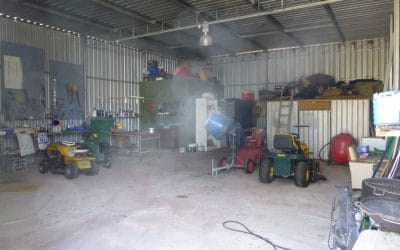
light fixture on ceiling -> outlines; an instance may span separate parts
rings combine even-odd
[[[199,42],[200,46],[211,46],[213,42],[213,41],[210,35],[208,34],[209,30],[209,25],[206,23],[204,23],[201,25],[203,34],[202,35]]]

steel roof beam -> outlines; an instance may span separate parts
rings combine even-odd
[[[342,43],[346,42],[343,34],[340,28],[336,18],[329,4],[325,4],[327,5],[323,5],[329,17],[329,18],[333,24],[336,31],[340,38]]]
[[[194,13],[198,13],[198,11],[190,4],[183,0],[166,0],[169,2],[183,9]]]
[[[117,34],[114,28],[92,21],[69,14],[47,7],[37,4],[29,2],[24,1],[12,0],[5,0],[14,4],[18,4],[37,10],[51,14],[57,16],[82,24],[94,27],[95,28],[100,29],[104,31],[109,32],[113,34]],[[159,41],[155,40],[151,38],[146,38],[147,42],[153,44],[150,46],[160,46],[167,49],[168,45]],[[112,37],[108,35],[110,40],[114,39],[116,39]]]
[[[108,9],[110,9],[122,14],[135,18],[145,23],[154,25],[159,28],[165,27],[168,28],[173,28],[173,26],[154,20],[146,16],[124,8],[116,4],[103,0],[89,0],[89,1],[102,6]],[[190,34],[185,31],[182,31],[181,30],[182,34],[186,35],[189,39],[198,40],[198,38]],[[130,26],[124,26],[114,29],[114,31],[130,28],[128,27]],[[228,52],[232,52],[231,50],[223,48],[220,48]]]
[[[269,14],[265,16],[267,20],[271,23],[283,33],[300,46],[304,46],[304,44],[290,32],[287,32],[284,27],[274,16]],[[260,11],[262,12],[266,11],[264,7],[260,4],[259,5],[259,1],[243,0],[245,2],[253,7],[256,11]]]
[[[273,10],[269,11],[253,13],[254,14],[248,14],[240,16],[235,16],[227,18],[208,21],[208,25],[212,25],[230,22],[238,21],[240,20],[254,18],[267,15],[278,14],[296,10],[315,7],[330,3],[335,3],[345,1],[343,0],[326,0],[322,1],[316,2],[311,2],[311,3],[294,6]],[[120,39],[119,41],[129,40],[134,39],[162,34],[167,33],[190,29],[197,28],[199,23],[195,23],[190,25],[178,27],[160,31],[152,32],[145,33],[124,38]]]
[[[111,2],[102,0],[88,0],[91,2],[102,6],[108,9],[110,9],[125,15],[128,16],[132,17],[141,21],[148,24],[156,24],[156,20],[153,20],[143,15],[138,13],[131,10],[129,10]]]
[[[23,1],[21,2],[17,1],[13,1],[7,0],[10,2],[12,2],[16,4],[20,3],[24,6],[41,11],[54,15],[62,17],[76,22],[94,27],[105,30],[105,31],[114,32],[114,29],[93,21],[75,16],[73,15],[67,14],[57,10],[46,7],[41,5]]]
[[[170,2],[183,9],[197,14],[207,19],[210,19],[215,20],[215,17],[210,15],[206,13],[198,12],[195,7],[183,0],[168,0],[166,1]],[[240,35],[236,33],[233,29],[222,23],[220,23],[220,26],[227,30],[234,36],[238,38],[243,39]],[[251,39],[245,39],[249,42],[254,46],[255,46],[261,49],[267,49],[265,46]]]

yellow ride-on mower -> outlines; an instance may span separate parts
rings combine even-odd
[[[299,140],[298,134],[288,133],[286,134],[276,134],[273,139],[273,145],[276,151],[274,152],[266,152],[266,157],[259,169],[259,177],[261,182],[267,183],[271,183],[276,176],[287,177],[294,176],[296,186],[301,187],[307,187],[309,183],[318,179],[327,179],[319,174],[319,162],[316,160],[309,157],[310,152],[307,145],[303,142]]]
[[[46,159],[42,160],[39,169],[40,173],[44,174],[50,171],[54,174],[64,174],[65,178],[69,179],[73,179],[78,177],[79,173],[83,173],[89,175],[97,175],[99,171],[99,167],[93,162],[96,158],[92,157],[88,157],[84,155],[88,150],[82,149],[78,149],[76,144],[73,142],[64,141],[60,143],[49,144],[46,151]]]

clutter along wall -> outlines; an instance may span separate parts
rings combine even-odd
[[[319,151],[325,144],[329,143],[332,137],[341,133],[349,133],[360,143],[361,137],[368,137],[370,133],[369,128],[370,117],[369,112],[369,107],[370,103],[369,99],[339,99],[335,100],[328,100],[330,103],[330,110],[299,110],[298,105],[299,101],[294,101],[290,127],[292,128],[290,132],[299,133],[301,139],[309,145],[314,158],[328,159],[329,147],[325,147],[319,156]],[[263,112],[258,121],[257,127],[266,129],[267,137],[267,145],[268,149],[273,149],[273,136],[277,131],[277,123],[279,112],[279,101],[270,101],[262,103]],[[297,129],[296,125],[305,126]]]
[[[42,25],[36,25],[0,18],[0,41],[4,41],[36,48],[43,49],[45,56],[45,75],[47,111],[49,111],[50,104],[51,82],[49,71],[49,61],[55,61],[79,65],[83,65],[84,71],[85,111],[85,117],[90,117],[93,108],[100,108],[102,104],[107,104],[103,107],[115,111],[122,109],[128,109],[137,111],[138,104],[131,100],[127,102],[105,101],[101,102],[100,96],[105,99],[115,97],[134,96],[138,95],[138,84],[142,78],[142,71],[147,67],[147,60],[157,60],[167,71],[172,72],[176,64],[175,59],[162,56],[148,52],[126,47],[118,46],[61,31]],[[6,121],[2,112],[1,120],[4,125],[11,127],[19,127],[26,123],[32,127],[38,127],[44,124],[44,120],[24,120]],[[77,125],[81,124],[84,120],[70,120],[68,121],[61,121],[65,124],[70,123]],[[129,129],[133,129],[135,125],[127,120],[127,125]],[[3,79],[3,72],[1,72],[0,78]]]
[[[362,78],[373,78],[383,80],[388,59],[389,47],[389,43],[388,38],[377,38],[368,40],[352,41],[341,43],[307,46],[303,48],[293,48],[273,50],[269,50],[268,52],[244,54],[232,56],[225,56],[213,57],[206,61],[193,61],[194,72],[198,72],[202,66],[209,69],[211,75],[216,76],[224,86],[225,92],[225,97],[240,97],[241,93],[246,90],[250,90],[258,93],[259,89],[266,88],[273,91],[275,85],[279,85],[298,80],[302,75],[307,76],[316,73],[324,73],[335,77],[337,81],[341,80],[346,81]]]
[[[383,80],[387,63],[389,50],[389,42],[387,38],[374,39],[332,44],[309,46],[302,48],[295,48],[272,50],[267,52],[226,56],[213,57],[206,61],[193,61],[194,72],[198,72],[202,66],[209,69],[211,75],[216,76],[224,86],[225,98],[233,97],[240,98],[243,91],[250,90],[257,94],[260,89],[265,88],[272,91],[276,85],[284,85],[289,82],[298,80],[302,75],[306,76],[316,73],[324,73],[335,77],[336,81],[347,81],[362,78],[373,78]],[[369,99],[357,99],[353,100],[331,100],[331,111],[303,111],[298,114],[297,101],[294,102],[291,123],[292,132],[298,132],[294,125],[309,125],[309,128],[300,128],[300,137],[308,143],[316,158],[321,147],[330,141],[330,138],[342,132],[350,133],[358,140],[362,137],[369,136]],[[257,127],[267,129],[267,135],[273,135],[276,131],[276,124],[279,107],[279,102],[271,102],[258,104],[263,106],[263,113],[257,122]],[[267,141],[268,148],[272,149],[272,136],[268,136]],[[322,158],[327,159],[328,152],[326,148],[321,153]]]

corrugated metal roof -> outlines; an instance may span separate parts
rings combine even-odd
[[[190,25],[207,20],[223,19],[257,13],[261,11],[270,11],[312,3],[321,2],[313,0],[267,0],[263,1],[249,0],[169,0],[162,1],[154,0],[141,1],[121,0],[88,0],[84,1],[76,0],[63,1],[53,0],[33,0],[29,1],[7,0],[0,0],[0,12],[52,25],[109,40],[115,40],[135,35],[139,35],[166,29]],[[197,47],[197,42],[202,33],[200,29],[195,28],[146,37],[141,44],[148,44],[165,47],[175,51],[178,55],[195,56],[201,55],[205,56],[254,50],[278,48],[290,46],[336,42],[342,40],[324,6],[319,6],[280,13],[272,16],[262,16],[217,24],[210,26],[210,33],[214,41],[214,46],[206,49]],[[334,3],[329,5],[333,15],[343,36],[346,41],[388,36],[389,28],[389,16],[393,11],[393,0],[353,0]],[[124,42],[139,44],[130,40]]]

